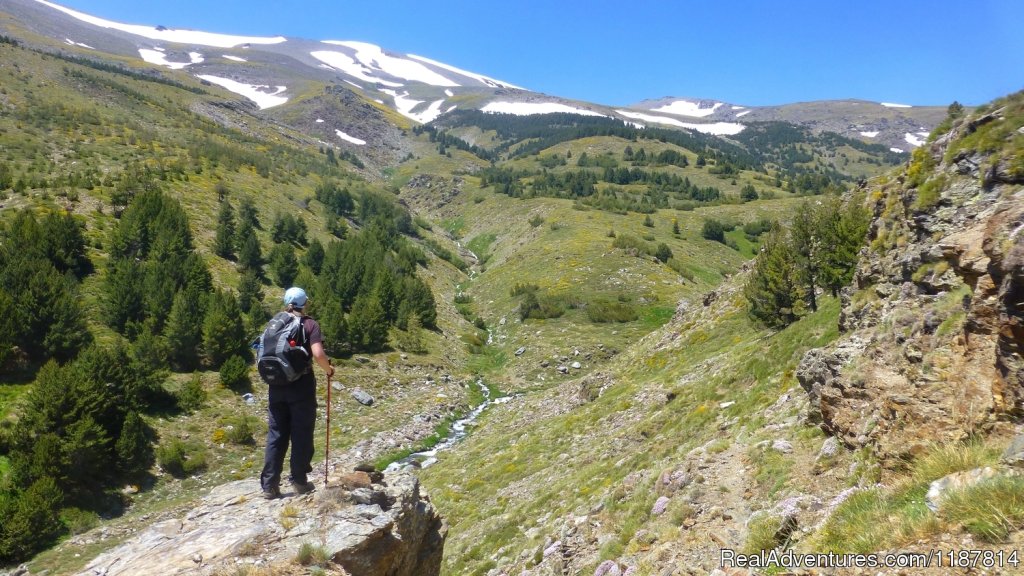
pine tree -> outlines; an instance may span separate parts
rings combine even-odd
[[[750,305],[750,315],[771,327],[784,327],[798,318],[803,296],[803,285],[796,283],[797,272],[795,264],[796,257],[783,229],[775,227],[765,236],[750,277],[744,287],[744,294]]]
[[[258,304],[263,298],[262,286],[259,278],[253,270],[246,270],[242,275],[239,282],[238,291],[238,301],[240,309],[245,313],[249,313],[253,306]]]
[[[369,352],[376,352],[382,350],[387,341],[388,331],[388,323],[384,309],[378,299],[372,295],[365,295],[357,297],[349,318],[349,329],[351,341],[355,348]]]
[[[790,232],[790,240],[795,258],[794,263],[797,273],[797,281],[802,284],[802,290],[812,311],[817,311],[817,304],[816,291],[818,287],[821,256],[824,249],[821,242],[819,218],[809,203],[805,201],[798,208],[792,222]]]
[[[87,271],[89,264],[85,251],[84,225],[80,223],[69,213],[65,212],[60,213],[50,212],[41,225],[42,239],[46,256],[55,267],[61,272],[71,272],[80,277]]]
[[[247,228],[251,230],[260,229],[260,224],[257,215],[255,205],[251,197],[244,196],[239,203],[238,212],[238,229]],[[237,241],[235,245],[240,245]]]
[[[275,244],[279,244],[283,242],[287,239],[286,233],[287,229],[287,225],[284,216],[280,213],[276,213],[271,229],[271,236],[272,240]]]
[[[271,253],[270,264],[272,273],[278,285],[285,288],[291,286],[298,272],[298,263],[293,246],[290,243],[276,244]]]
[[[26,560],[36,553],[52,544],[63,531],[63,526],[60,520],[60,511],[63,501],[63,494],[55,482],[49,478],[42,478],[32,483],[14,502],[10,516],[6,516],[0,531],[0,560],[6,563]]]
[[[819,280],[821,286],[828,289],[833,296],[838,295],[839,290],[851,282],[858,261],[860,248],[864,245],[865,239],[870,222],[870,216],[867,210],[863,207],[862,198],[854,197],[848,201],[844,207],[838,198],[829,198],[824,200],[820,212],[819,222],[822,245],[828,248],[821,253]]]
[[[154,459],[153,450],[148,435],[148,428],[137,412],[131,410],[126,417],[115,447],[118,459],[117,464],[122,474],[129,478],[137,478],[145,474],[152,464]]]
[[[244,238],[240,246],[238,257],[238,262],[242,270],[252,270],[258,275],[262,275],[263,258],[259,242],[254,231]]]
[[[202,325],[202,341],[205,358],[211,368],[219,369],[224,362],[233,355],[241,355],[246,353],[247,345],[241,311],[238,306],[235,296],[229,292],[222,292],[218,290],[210,298],[208,310]]]
[[[173,302],[163,334],[167,344],[168,358],[174,367],[179,370],[192,370],[199,366],[199,346],[202,340],[202,329],[205,312],[205,300],[203,294],[190,288],[178,292],[175,296]]]
[[[16,311],[13,300],[8,293],[6,289],[0,286],[0,368],[4,365],[5,361],[16,341]]]
[[[235,250],[235,224],[234,211],[230,203],[225,201],[221,203],[220,210],[218,214],[217,224],[213,248],[215,253],[219,256],[226,259],[233,259]]]
[[[329,299],[318,306],[318,315],[321,327],[325,348],[332,356],[340,355],[349,345],[349,331],[344,312],[338,302],[334,299]]]
[[[318,239],[314,238],[310,243],[303,257],[303,263],[311,269],[314,274],[320,274],[321,269],[325,253],[322,243]]]

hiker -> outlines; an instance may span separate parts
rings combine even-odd
[[[263,496],[268,499],[280,498],[280,483],[285,455],[290,439],[291,443],[290,470],[290,481],[295,492],[302,495],[313,490],[314,486],[306,477],[312,470],[311,462],[314,450],[313,439],[317,407],[316,382],[310,361],[300,376],[292,382],[268,386],[268,431],[265,456],[265,464],[260,477]],[[303,288],[291,287],[284,293],[285,312],[302,320],[297,343],[328,375],[328,384],[334,373],[334,369],[324,351],[320,325],[302,312],[309,300]]]

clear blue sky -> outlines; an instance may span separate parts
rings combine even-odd
[[[63,5],[111,20],[226,33],[367,41],[398,53],[414,53],[548,94],[615,106],[666,96],[702,97],[753,106],[813,100],[851,98],[921,105],[945,105],[955,100],[972,106],[1024,88],[1024,0],[811,1],[695,0],[630,1],[489,0],[352,2],[343,0],[169,0],[150,2],[135,0],[56,0]]]

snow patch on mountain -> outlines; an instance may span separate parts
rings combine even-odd
[[[678,100],[669,104],[653,109],[654,112],[659,112],[692,117],[705,117],[714,113],[717,109],[724,104],[717,102],[711,107],[702,107],[701,102],[693,102],[685,100]]]
[[[382,89],[379,91],[393,97],[397,111],[404,116],[422,123],[427,123],[432,121],[441,115],[440,107],[444,103],[443,99],[432,102],[426,109],[420,112],[413,112],[412,110],[425,101],[410,99],[408,91],[401,94],[394,90]]]
[[[346,54],[335,51],[313,51],[309,55],[332,67],[358,79],[364,81],[391,87],[402,87],[404,84],[384,80],[373,76],[373,70],[364,66]]]
[[[270,93],[271,87],[266,85],[254,85],[246,84],[229,79],[210,75],[197,75],[198,78],[220,86],[232,92],[240,95],[256,103],[260,109],[264,109],[284,104],[288,101],[288,97],[278,96],[288,88],[279,84],[274,91]]]
[[[231,55],[222,55],[223,58],[239,62],[247,62],[247,60],[243,58]]]
[[[338,129],[335,130],[338,137],[343,140],[351,143],[357,145],[365,145],[366,141],[352,136]]]
[[[744,125],[739,123],[721,122],[705,124],[688,123],[672,118],[632,112],[625,110],[616,110],[617,113],[628,118],[642,120],[651,123],[670,125],[682,128],[685,128],[712,135],[734,135],[739,133],[745,129]]]
[[[314,121],[317,123],[323,123],[325,122],[322,118],[318,118]]]
[[[70,45],[75,46],[77,46],[89,49],[96,50],[93,47],[83,43],[76,42],[72,40],[69,38],[65,38],[65,42]]]
[[[734,105],[730,107],[733,110],[742,110],[746,108],[743,106],[738,106]]]
[[[873,138],[877,137],[880,132],[878,131],[861,131],[860,135],[867,138]]]
[[[138,49],[140,56],[145,62],[162,66],[165,66],[174,70],[180,70],[190,65],[200,63],[204,61],[203,54],[196,52],[189,52],[190,62],[173,62],[168,60],[164,50],[159,49]]]
[[[904,150],[903,150],[899,148],[891,147],[890,150],[891,152],[900,153],[904,153]]]
[[[574,107],[559,103],[551,102],[512,102],[501,101],[497,102],[490,102],[480,110],[487,113],[502,113],[518,115],[531,115],[557,113],[566,113],[577,114],[587,116],[594,116],[609,117],[606,115],[590,110]]]
[[[279,36],[270,38],[266,37],[237,36],[190,30],[180,30],[149,26],[126,24],[107,20],[76,11],[45,0],[36,1],[82,21],[99,27],[114,29],[155,40],[188,44],[193,44],[225,48],[234,47],[243,44],[276,44],[285,42],[286,38]]]
[[[735,115],[735,118],[739,118],[748,114],[751,112],[750,110],[746,110]]]
[[[324,41],[324,43],[343,46],[355,50],[355,57],[362,65],[371,70],[379,70],[391,76],[436,86],[460,86],[457,82],[429,69],[421,63],[388,55],[378,46],[369,43],[350,41]]]
[[[444,93],[449,97],[453,97],[454,95],[454,93],[449,89],[445,89]]]
[[[896,103],[882,102],[880,104],[885,107],[896,108],[910,108],[913,106],[909,105]]]
[[[424,57],[412,54],[407,54],[408,57],[458,74],[475,79],[491,87],[498,88],[509,88],[513,89],[526,90],[526,89],[509,83],[471,72],[440,62]]]
[[[918,147],[923,146],[925,142],[924,138],[926,138],[928,134],[917,133],[919,134],[905,133],[905,141],[913,146]]]

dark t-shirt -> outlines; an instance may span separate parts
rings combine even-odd
[[[321,329],[317,321],[310,317],[304,316],[302,325],[305,335],[305,347],[311,358],[312,358],[312,352],[311,348],[312,344],[321,343],[323,342]]]

